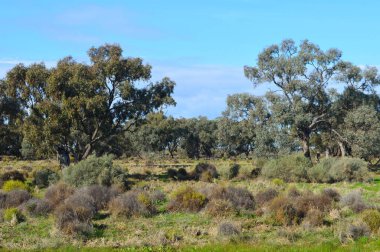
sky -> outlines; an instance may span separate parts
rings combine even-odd
[[[360,66],[369,65],[380,66],[380,0],[320,0],[316,1],[296,0],[170,0],[146,0],[48,1],[38,1],[0,0],[0,79],[17,63],[29,64],[43,61],[49,67],[53,67],[58,60],[69,55],[73,56],[79,62],[88,62],[87,51],[91,46],[99,46],[105,43],[117,43],[123,48],[125,57],[141,57],[153,67],[152,81],[157,81],[167,76],[176,82],[174,97],[177,103],[176,107],[168,108],[167,114],[177,117],[189,117],[206,116],[210,118],[217,118],[225,108],[228,94],[247,92],[254,95],[262,95],[268,90],[266,86],[254,87],[244,76],[243,69],[244,65],[254,65],[260,52],[266,47],[290,38],[298,42],[307,39],[319,45],[322,49],[337,48],[343,51],[343,58]]]

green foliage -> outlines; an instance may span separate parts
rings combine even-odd
[[[206,196],[198,192],[191,187],[183,187],[174,192],[173,196],[170,202],[169,201],[168,210],[171,211],[180,211],[197,212],[203,208],[206,203]]]
[[[5,209],[3,215],[5,221],[10,221],[14,218],[16,218],[16,221],[19,222],[23,220],[24,218],[24,217],[20,211],[16,208],[7,208],[9,209]]]
[[[15,180],[7,180],[3,185],[2,190],[6,192],[12,191],[15,190],[27,190],[29,189],[27,185],[21,181]]]
[[[262,171],[262,175],[266,178],[271,179],[277,178],[287,182],[307,181],[307,171],[312,165],[309,159],[306,158],[299,154],[293,154],[291,155],[283,156],[279,158],[268,161],[263,167]]]
[[[229,169],[229,177],[228,175],[229,179],[231,179],[237,177],[239,173],[240,169],[240,165],[235,163],[236,164],[232,164]]]
[[[366,223],[371,230],[371,231],[376,232],[379,230],[380,226],[380,212],[377,210],[366,210],[362,212],[362,219],[364,223]]]
[[[63,174],[63,178],[65,182],[72,185],[77,187],[97,184],[106,186],[110,186],[114,184],[120,185],[126,188],[127,184],[127,173],[118,168],[113,165],[112,156],[104,156],[100,157],[90,156],[89,158],[78,163],[70,166],[64,169]]]
[[[38,171],[37,171],[34,176],[34,184],[39,188],[45,188],[52,184],[53,184],[59,180],[59,174],[49,169],[43,169]]]

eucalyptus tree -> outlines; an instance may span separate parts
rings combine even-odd
[[[102,143],[106,143],[108,139],[131,129],[132,125],[137,125],[142,122],[150,112],[155,111],[167,105],[174,105],[175,102],[171,96],[176,84],[167,77],[156,83],[150,82],[151,76],[151,66],[143,63],[141,58],[124,57],[120,46],[107,44],[96,48],[92,48],[87,52],[90,59],[90,64],[76,62],[72,57],[67,57],[59,61],[55,67],[47,70],[43,64],[34,64],[28,67],[19,64],[7,74],[6,80],[9,92],[15,97],[20,99],[28,115],[25,120],[24,127],[24,136],[42,157],[58,151],[63,158],[63,163],[68,164],[67,158],[70,152],[77,160],[85,159],[97,149]]]
[[[319,127],[328,121],[329,110],[331,103],[326,88],[333,79],[337,73],[341,60],[342,52],[336,49],[330,49],[326,51],[321,50],[318,46],[305,40],[298,47],[293,40],[284,40],[280,45],[273,45],[265,49],[259,54],[256,66],[245,66],[244,70],[246,77],[252,81],[255,86],[262,84],[270,84],[280,89],[284,98],[272,96],[272,100],[273,106],[282,108],[279,110],[274,110],[273,116],[278,119],[278,123],[285,125],[289,127],[289,132],[294,134],[301,142],[302,148],[305,156],[310,158],[310,138],[313,133],[318,131]]]

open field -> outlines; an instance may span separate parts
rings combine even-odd
[[[332,184],[308,183],[287,183],[275,180],[271,181],[260,177],[251,179],[250,172],[255,166],[255,162],[251,160],[243,160],[237,161],[241,166],[238,176],[232,179],[228,179],[228,169],[235,161],[225,160],[211,160],[207,161],[216,166],[220,177],[209,182],[195,181],[177,181],[169,178],[167,174],[168,168],[184,167],[189,173],[199,161],[183,160],[174,162],[170,161],[148,161],[133,159],[135,160],[116,160],[115,164],[128,170],[131,189],[142,188],[149,191],[158,190],[166,195],[165,199],[157,204],[157,213],[149,217],[120,217],[110,216],[109,211],[100,211],[92,220],[93,231],[88,235],[64,235],[56,228],[53,214],[43,217],[32,217],[26,216],[25,220],[15,225],[7,221],[0,224],[0,242],[1,248],[13,250],[36,249],[54,249],[59,248],[63,251],[72,251],[78,248],[91,249],[95,251],[111,250],[120,251],[176,251],[180,249],[184,251],[250,251],[254,250],[261,251],[371,251],[380,250],[380,244],[377,231],[365,237],[359,238],[355,241],[349,240],[343,242],[339,239],[342,226],[360,219],[362,215],[342,206],[335,202],[323,218],[328,220],[334,213],[340,216],[326,224],[314,226],[307,225],[303,222],[296,225],[282,225],[271,220],[264,207],[258,211],[263,206],[257,205],[255,211],[242,211],[238,213],[216,216],[212,216],[203,209],[198,212],[174,211],[168,211],[167,206],[175,191],[186,186],[200,190],[216,184],[225,187],[245,188],[254,195],[269,189],[274,189],[281,195],[285,195],[295,188],[302,192],[308,191],[318,194],[327,188],[335,189],[342,196],[356,190],[360,191],[365,203],[374,208],[380,207],[380,181],[377,174],[373,174],[374,180],[368,183],[356,182],[352,183],[344,182]],[[2,161],[0,165],[2,173],[11,170],[18,170],[27,175],[27,183],[31,181],[36,170],[48,168],[58,170],[58,165],[53,161]],[[221,223],[229,222],[239,229],[239,233],[231,235],[221,235],[218,229]],[[31,193],[38,198],[42,198],[46,189],[40,189],[32,188]]]

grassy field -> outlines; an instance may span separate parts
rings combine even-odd
[[[197,213],[171,212],[165,211],[168,199],[158,205],[158,214],[151,217],[137,217],[127,218],[110,216],[107,211],[99,212],[93,222],[94,231],[88,237],[63,235],[55,226],[53,216],[45,217],[27,217],[26,220],[16,225],[6,222],[0,223],[0,249],[5,251],[11,250],[76,251],[80,248],[84,251],[380,251],[380,242],[376,232],[367,237],[361,238],[355,241],[340,242],[339,237],[340,228],[343,224],[360,219],[361,215],[344,208],[338,210],[341,217],[331,225],[324,225],[315,227],[303,225],[292,225],[286,226],[270,223],[266,215],[261,215],[254,212],[221,217],[211,217],[203,211]],[[228,179],[228,172],[230,165],[236,161],[228,160],[208,160],[216,166],[221,176],[210,183],[199,181],[175,181],[166,176],[168,168],[177,168],[182,167],[189,171],[200,161],[189,160],[169,161],[134,160],[116,160],[116,164],[129,172],[133,188],[145,188],[163,191],[170,198],[175,190],[185,185],[200,189],[215,184],[246,188],[254,195],[270,187],[285,195],[292,188],[296,188],[301,191],[308,191],[319,193],[326,188],[336,189],[341,195],[345,195],[354,190],[360,191],[366,203],[374,207],[380,206],[380,180],[378,174],[373,174],[374,180],[368,183],[349,183],[345,182],[332,184],[300,183],[285,183],[281,181],[271,181],[260,178],[250,179],[250,173],[257,163],[251,160],[243,160],[237,161],[242,166],[237,178]],[[46,168],[58,170],[58,164],[54,161],[11,161],[0,161],[0,171],[3,172],[16,169],[28,175],[30,181],[35,171]],[[218,226],[222,223],[228,221],[241,229],[238,235],[222,236],[218,234]],[[43,197],[45,190],[34,188],[32,193],[36,197]]]

